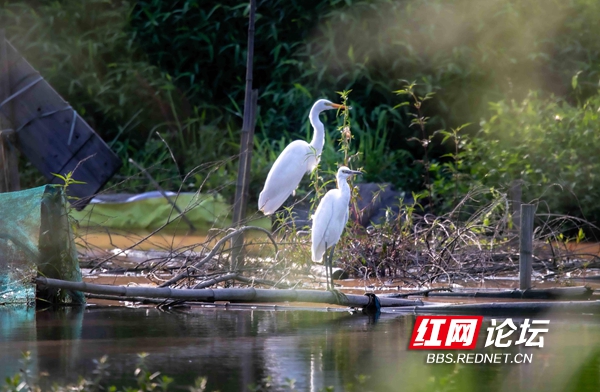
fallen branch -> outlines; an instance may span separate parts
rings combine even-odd
[[[451,288],[447,288],[441,287],[443,288],[434,288],[426,290],[415,292],[414,292],[403,294],[397,293],[399,294],[390,294],[385,296],[385,297],[390,298],[405,298],[409,296],[429,296],[431,292],[442,291],[446,291],[451,292],[452,290]]]
[[[256,278],[250,278],[242,276],[237,275],[233,278],[240,282],[248,284],[253,284],[251,285],[258,284],[265,285],[275,287],[279,286],[285,288],[290,287],[288,284],[280,282],[276,282],[271,280]]]
[[[218,283],[229,280],[235,279],[237,275],[237,273],[230,273],[218,277],[205,280],[197,284],[192,288],[195,289],[199,289],[209,287]]]
[[[87,293],[120,297],[159,298],[175,300],[192,300],[206,302],[224,301],[229,302],[285,302],[290,301],[324,303],[352,306],[362,306],[368,304],[368,298],[363,295],[345,294],[346,300],[343,304],[338,303],[336,295],[330,291],[308,290],[299,290],[291,289],[287,290],[273,289],[240,288],[218,289],[176,289],[156,287],[131,287],[93,284],[84,282],[74,282],[40,277],[36,277],[35,282],[42,286],[72,290]],[[383,307],[401,306],[420,306],[425,304],[419,300],[412,300],[388,298],[382,297],[380,301]]]

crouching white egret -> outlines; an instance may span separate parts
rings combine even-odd
[[[258,207],[265,215],[273,214],[284,202],[298,186],[304,174],[310,172],[317,166],[324,144],[324,126],[318,117],[321,112],[332,109],[345,109],[345,106],[333,103],[325,99],[319,99],[313,106],[308,117],[314,129],[313,140],[309,143],[302,140],[295,140],[287,146],[278,157],[269,172],[263,189],[259,196]]]
[[[320,262],[325,254],[325,260],[324,264],[326,269],[327,286],[328,290],[334,290],[332,271],[332,259],[335,246],[339,240],[348,220],[348,212],[351,193],[347,180],[351,176],[357,174],[363,174],[359,171],[350,170],[347,166],[343,166],[338,169],[336,178],[337,180],[337,189],[333,189],[327,192],[320,202],[313,217],[312,232],[312,258],[313,262]],[[327,249],[332,248],[328,257],[327,255]]]

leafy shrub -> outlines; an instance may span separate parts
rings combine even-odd
[[[593,96],[580,105],[572,105],[557,97],[543,99],[533,92],[524,101],[502,101],[490,104],[493,114],[489,120],[482,122],[479,134],[466,144],[464,151],[465,172],[469,174],[469,181],[477,181],[490,186],[510,186],[511,181],[523,180],[523,202],[541,200],[549,211],[581,217],[593,222],[600,220],[600,177],[597,172],[600,165],[600,140],[597,136],[600,132],[600,95]]]

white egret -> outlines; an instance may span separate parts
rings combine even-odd
[[[333,103],[325,99],[319,99],[313,106],[309,114],[309,118],[314,130],[312,141],[308,143],[303,140],[295,140],[287,146],[278,157],[269,172],[263,189],[259,196],[258,207],[265,215],[273,214],[296,189],[305,173],[311,172],[318,164],[324,143],[324,126],[318,115],[325,110],[345,108],[345,106]]]
[[[330,277],[331,279],[331,290],[334,290],[332,272],[332,259],[335,246],[339,240],[348,220],[348,211],[351,192],[347,180],[351,176],[357,174],[363,174],[359,171],[350,170],[348,167],[343,166],[338,169],[336,178],[337,180],[337,189],[333,189],[327,192],[320,202],[313,217],[312,232],[312,258],[313,262],[320,262],[325,254],[325,263],[328,291],[330,288]],[[331,247],[330,253],[328,258],[326,252]]]

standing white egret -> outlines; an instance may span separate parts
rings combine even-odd
[[[345,108],[345,106],[333,103],[325,99],[319,99],[313,106],[308,117],[314,129],[313,140],[309,143],[303,140],[295,140],[287,146],[278,157],[269,172],[263,189],[259,196],[258,207],[265,215],[273,214],[296,189],[305,173],[309,173],[317,166],[324,144],[324,126],[318,115],[325,110]]]
[[[313,217],[312,232],[312,258],[313,262],[321,261],[324,255],[328,290],[330,289],[330,280],[331,282],[331,290],[334,289],[332,273],[332,259],[335,246],[339,240],[348,220],[348,212],[351,193],[347,180],[351,176],[357,174],[363,174],[359,171],[350,170],[348,167],[343,166],[338,169],[336,178],[337,180],[337,189],[333,189],[327,192],[320,202]],[[325,253],[331,248],[329,256]]]

